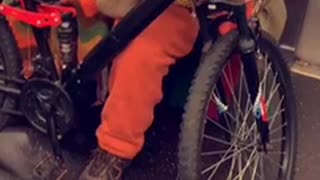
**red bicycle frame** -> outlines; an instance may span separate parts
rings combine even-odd
[[[39,3],[37,6],[37,10],[36,12],[32,12],[25,9],[25,0],[19,0],[21,8],[15,7],[2,3],[1,2],[0,9],[0,14],[9,17],[13,18],[19,21],[38,28],[55,27],[59,26],[61,24],[62,20],[62,15],[71,13],[73,17],[77,15],[76,9],[72,7],[69,7],[57,5],[51,5]]]

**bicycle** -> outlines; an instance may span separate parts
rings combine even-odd
[[[201,40],[203,44],[203,54],[193,80],[185,108],[181,130],[178,157],[178,178],[186,180],[191,179],[211,179],[215,178],[230,179],[292,179],[295,160],[296,144],[296,127],[295,102],[289,72],[275,42],[261,30],[257,19],[252,18],[248,21],[246,14],[246,3],[241,0],[213,0],[196,8],[196,13],[201,25]],[[1,92],[0,101],[3,107],[0,112],[3,114],[0,127],[4,127],[10,119],[10,115],[23,115],[38,130],[49,135],[55,156],[59,162],[64,162],[58,142],[73,126],[75,107],[80,102],[92,103],[92,99],[86,99],[85,94],[89,92],[87,88],[93,75],[101,70],[159,15],[175,0],[147,0],[142,2],[125,17],[85,58],[82,64],[77,64],[77,35],[76,10],[71,7],[43,3],[32,0],[21,0],[8,6],[1,2],[0,9],[0,46],[2,69],[0,90]],[[14,36],[5,17],[12,17],[31,26],[40,53],[32,60],[35,70],[31,78],[24,80],[21,76],[21,59]],[[62,72],[58,73],[48,42],[48,35],[51,28],[56,28],[62,56]],[[214,30],[222,26],[226,22],[231,22],[237,26],[225,34],[220,34]],[[276,165],[275,172],[265,174],[265,170],[269,170],[271,164],[263,165],[268,160]],[[267,159],[274,154],[280,156],[278,161]],[[212,15],[220,15],[215,19],[207,18]],[[203,134],[208,130],[215,135]],[[278,101],[273,99],[278,92]],[[275,110],[271,104],[276,101]],[[219,149],[211,152],[212,147]],[[281,114],[281,120],[276,120]],[[269,86],[272,90],[267,93]],[[19,5],[21,9],[13,7]],[[274,76],[270,83],[270,76]],[[281,138],[274,138],[277,134]],[[275,152],[276,147],[281,150]],[[208,163],[210,167],[204,168]],[[18,104],[22,112],[18,110]],[[280,126],[274,128],[275,124]]]

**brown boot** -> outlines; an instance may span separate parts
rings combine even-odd
[[[94,154],[93,157],[89,163],[84,170],[79,178],[79,180],[121,180],[122,178],[123,173],[124,169],[130,165],[130,161],[128,160],[122,159],[107,152],[99,148],[98,148]]]

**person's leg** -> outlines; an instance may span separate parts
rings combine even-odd
[[[102,117],[102,122],[97,132],[98,142],[101,148],[112,154],[122,158],[129,159],[134,158],[141,149],[144,143],[144,133],[151,124],[153,119],[154,108],[160,101],[162,97],[162,82],[165,75],[167,75],[170,65],[174,64],[176,59],[185,56],[191,51],[197,36],[199,27],[196,18],[193,18],[187,9],[176,6],[171,6],[166,12],[159,17],[141,34],[128,46],[126,50],[117,57],[111,70],[110,87],[110,94],[103,110]]]
[[[151,124],[153,119],[154,108],[160,101],[162,97],[162,82],[164,77],[168,72],[169,66],[174,64],[176,59],[180,58],[188,54],[192,49],[198,33],[199,26],[196,18],[192,17],[190,12],[186,9],[174,5],[170,7],[137,37],[115,60],[111,70],[110,85],[110,93],[101,115],[102,121],[97,131],[97,135],[99,147],[92,159],[82,173],[79,179],[84,180],[115,179],[119,180],[122,178],[123,170],[129,165],[129,161],[134,158],[141,149],[144,143],[144,133]]]

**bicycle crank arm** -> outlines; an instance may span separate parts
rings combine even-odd
[[[21,90],[16,88],[8,87],[5,85],[1,84],[0,87],[0,93],[5,93],[18,96],[21,94]]]
[[[10,115],[17,116],[21,117],[24,116],[22,112],[20,111],[9,109],[0,109],[0,114],[6,114]]]
[[[2,74],[0,74],[0,80],[5,80],[7,82],[19,84],[23,84],[27,81],[26,80],[13,77],[4,75]]]
[[[4,83],[0,83],[0,93],[7,93],[13,95],[17,95],[17,96],[21,94],[21,90],[17,88],[12,87],[8,87],[8,84],[12,84],[13,83],[19,85],[23,85],[26,81],[26,80],[13,77],[8,76],[1,74],[0,75],[0,80],[6,82]]]
[[[47,125],[48,125],[47,129],[49,134],[50,140],[52,147],[53,153],[58,163],[63,163],[64,161],[62,151],[59,143],[57,131],[56,133],[56,123],[52,116],[47,119]]]

